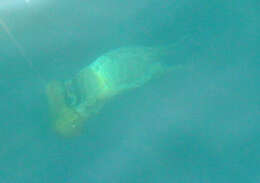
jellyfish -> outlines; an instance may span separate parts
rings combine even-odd
[[[134,47],[124,47],[112,50],[100,56],[93,62],[82,69],[71,79],[64,81],[52,81],[47,84],[46,91],[49,103],[50,112],[52,117],[54,130],[63,136],[69,137],[78,134],[82,131],[83,124],[91,118],[99,113],[102,108],[108,101],[125,92],[142,86],[146,83],[165,74],[166,73],[176,69],[176,66],[169,66],[163,61],[166,55],[169,54],[169,50],[171,50],[172,46],[162,47],[132,46]]]

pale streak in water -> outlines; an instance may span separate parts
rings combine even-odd
[[[31,62],[26,56],[25,52],[23,48],[20,44],[16,39],[12,33],[11,32],[7,25],[3,19],[0,19],[0,24],[5,32],[6,32],[8,36],[13,43],[16,47],[19,52],[24,58],[26,61],[30,66],[31,67],[32,67],[32,63]]]

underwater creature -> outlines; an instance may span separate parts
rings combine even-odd
[[[99,112],[107,101],[124,92],[141,86],[153,79],[173,70],[177,66],[169,66],[163,61],[171,49],[171,46],[165,47],[153,47],[138,46],[134,47],[126,47],[120,48],[110,51],[99,57],[92,63],[84,68],[71,79],[63,82],[57,81],[51,81],[46,88],[46,93],[48,98],[50,111],[52,115],[54,129],[60,134],[64,136],[72,136],[77,134],[82,129],[83,123]]]

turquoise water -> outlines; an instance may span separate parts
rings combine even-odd
[[[259,2],[251,0],[246,1],[202,0],[177,0],[173,1],[159,0],[127,1],[111,0],[82,1],[78,0],[63,2],[52,0],[31,0],[26,2],[22,0],[11,1],[3,0],[0,4],[0,136],[0,183],[117,183],[203,183],[224,183],[237,182],[258,183],[260,179],[260,142],[260,124],[259,50],[260,46]],[[64,138],[59,136],[52,130],[45,93],[46,82],[55,79],[64,80],[72,78],[78,71],[109,50],[130,45],[147,46],[166,45],[176,43],[176,47],[172,52],[172,56],[166,60],[170,64],[181,64],[187,69],[179,69],[149,83],[142,87],[119,96],[109,102],[98,115],[87,121],[82,134],[73,138]]]

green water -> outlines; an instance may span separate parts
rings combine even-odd
[[[110,0],[82,1],[32,0],[27,4],[22,0],[12,1],[2,0],[0,6],[0,100],[0,183],[165,183],[258,183],[260,179],[260,123],[260,73],[260,34],[259,11],[260,3],[256,0],[215,0],[211,1],[201,0],[158,0],[128,1]],[[177,44],[166,64],[184,64],[184,69],[177,70],[136,89],[123,94],[108,102],[100,112],[85,124],[82,135],[71,138],[63,138],[56,134],[51,125],[45,93],[46,82],[52,80],[69,80],[84,67],[108,51],[125,46],[148,46],[167,45],[173,43]]]

